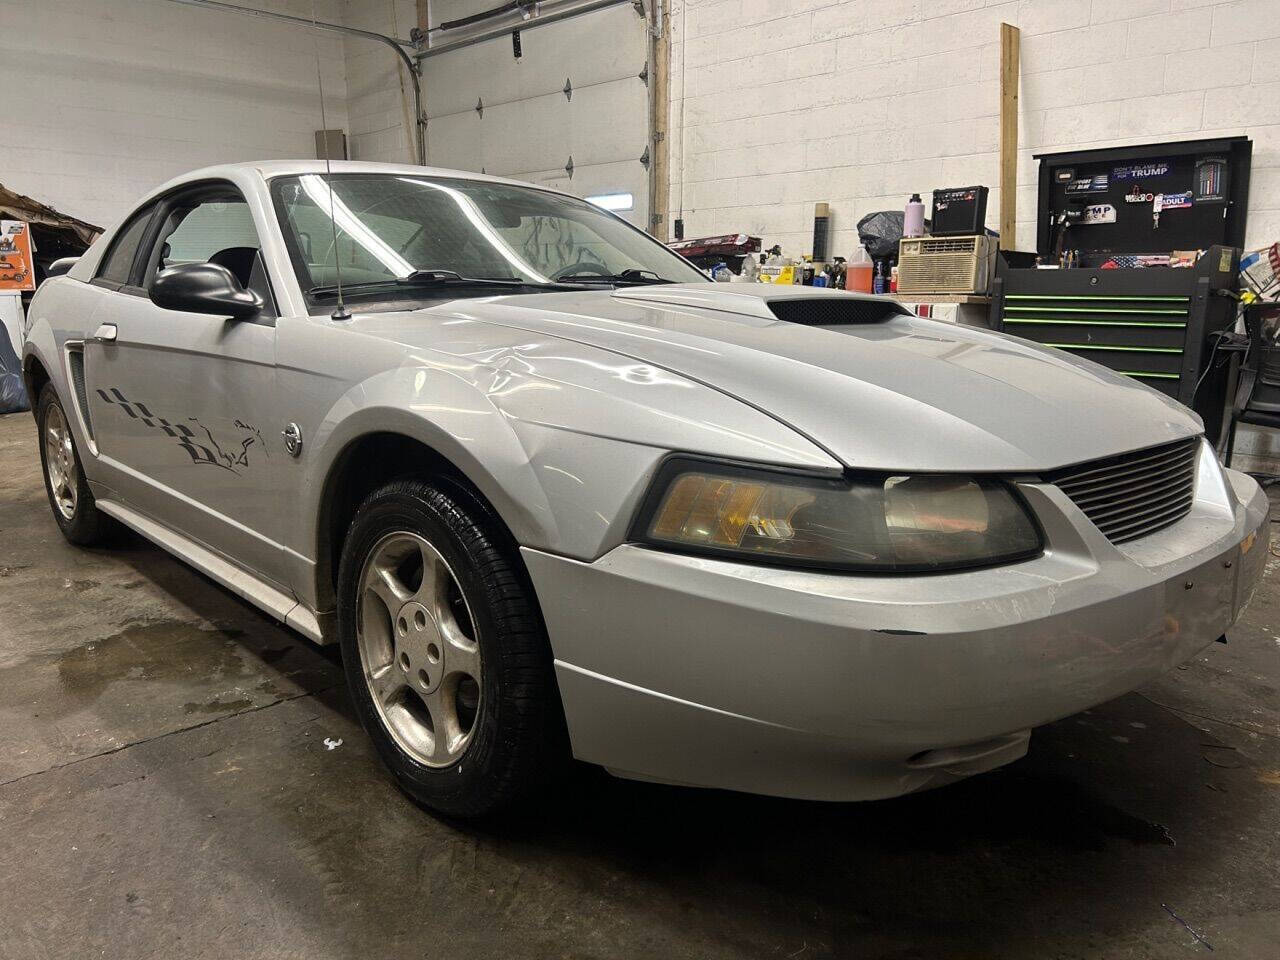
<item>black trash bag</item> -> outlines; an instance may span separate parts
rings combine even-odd
[[[874,212],[866,215],[857,222],[858,237],[872,259],[897,257],[899,242],[902,238],[904,229],[904,212],[900,210]]]
[[[20,366],[8,333],[0,322],[0,414],[19,412],[30,409],[24,385],[22,381]]]

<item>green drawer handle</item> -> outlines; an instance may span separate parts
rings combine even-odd
[[[1167,348],[1090,344],[1060,343],[1045,342],[1041,345],[1062,349],[1067,349],[1121,351],[1147,353],[1180,354],[1184,351],[1180,348]]]
[[[1031,311],[1051,313],[1087,313],[1092,314],[1101,313],[1178,315],[1183,316],[1187,315],[1187,310],[1165,309],[1135,309],[1084,307],[1055,307],[1033,306],[1007,306],[1006,309],[1012,311]]]
[[[1091,295],[1073,296],[1029,295],[1017,295],[1007,294],[1005,300],[1057,300],[1090,301],[1101,300],[1135,302],[1189,302],[1190,297],[1180,296],[1095,296]]]
[[[1186,328],[1186,322],[1163,321],[1109,321],[1067,320],[1054,318],[1003,317],[1003,322],[1007,324],[1039,324],[1085,326],[1102,327],[1146,327],[1169,328]]]

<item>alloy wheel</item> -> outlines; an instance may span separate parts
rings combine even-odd
[[[357,618],[357,642],[365,681],[381,719],[399,746],[415,760],[430,767],[443,767],[458,762],[470,744],[480,707],[482,664],[474,618],[454,572],[439,551],[423,536],[405,531],[386,535],[372,548],[361,571]]]
[[[48,407],[45,419],[44,435],[46,472],[55,507],[66,520],[72,520],[76,511],[79,479],[79,472],[76,462],[72,437],[64,414],[59,404],[55,403]]]

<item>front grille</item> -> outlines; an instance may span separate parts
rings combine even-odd
[[[830,326],[878,323],[906,313],[896,302],[889,300],[866,300],[850,297],[832,297],[828,298],[797,298],[773,300],[768,303],[769,308],[779,320],[810,326]]]
[[[1074,466],[1047,476],[1048,481],[1058,486],[1114,544],[1143,537],[1175,523],[1189,512],[1194,496],[1197,454],[1201,443],[1199,437]]]

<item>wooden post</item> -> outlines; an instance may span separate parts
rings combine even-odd
[[[425,34],[428,30],[430,26],[429,20],[430,16],[429,9],[429,0],[416,0],[417,20],[417,25]]]
[[[1000,247],[1009,251],[1015,247],[1018,149],[1018,122],[1020,55],[1020,32],[1018,28],[1003,22],[1000,29],[1001,43],[1000,76]]]
[[[650,127],[652,134],[651,158],[653,185],[650,192],[649,233],[662,242],[667,242],[672,236],[668,213],[670,188],[670,153],[668,135],[671,36],[670,25],[670,0],[654,0],[659,6],[660,15],[656,18],[662,30],[652,39],[653,65],[651,70]],[[649,26],[652,32],[656,24],[651,22]]]

